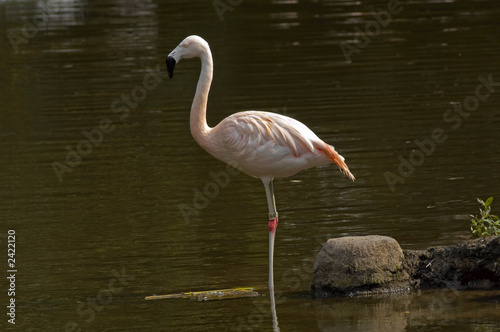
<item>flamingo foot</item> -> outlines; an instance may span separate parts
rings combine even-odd
[[[278,218],[273,219],[269,220],[268,227],[269,232],[275,232],[277,227],[278,222]]]

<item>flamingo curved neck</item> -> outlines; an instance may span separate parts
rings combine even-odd
[[[203,50],[199,57],[201,61],[201,70],[196,90],[191,109],[190,120],[190,128],[192,135],[199,145],[206,149],[207,142],[206,138],[211,129],[207,124],[206,119],[206,113],[208,96],[213,75],[213,62],[211,53],[209,48]]]

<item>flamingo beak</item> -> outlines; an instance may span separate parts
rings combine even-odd
[[[171,56],[167,56],[166,61],[167,70],[169,78],[171,78],[173,77],[174,67],[175,69],[176,60]]]

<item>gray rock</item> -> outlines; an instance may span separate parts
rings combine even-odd
[[[410,280],[408,273],[403,269],[405,256],[396,239],[384,236],[372,235],[370,236],[334,238],[327,241],[317,256],[314,271],[312,287],[313,294],[320,297],[336,295],[351,295],[381,293],[409,290]]]
[[[424,250],[408,250],[402,251],[397,241],[390,237],[376,236],[349,237],[329,239],[318,254],[314,268],[313,282],[311,286],[314,295],[321,297],[339,295],[356,295],[375,294],[407,291],[413,289],[445,288],[466,289],[500,289],[500,236],[494,236],[471,240],[454,245],[431,248]]]

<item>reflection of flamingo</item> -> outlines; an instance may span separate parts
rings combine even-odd
[[[274,177],[284,177],[293,175],[304,169],[333,162],[351,179],[355,179],[349,170],[342,156],[337,153],[333,147],[327,144],[317,137],[310,129],[300,122],[289,117],[273,113],[253,111],[240,112],[227,117],[214,128],[210,128],[206,122],[207,101],[213,73],[213,64],[211,52],[208,43],[199,36],[189,36],[182,41],[166,58],[168,74],[172,79],[175,65],[183,58],[192,58],[197,57],[201,59],[201,71],[191,109],[190,122],[191,133],[200,146],[216,158],[238,168],[250,176],[259,178],[263,181],[266,192],[269,211],[269,290],[274,291],[273,272],[273,261],[274,239],[278,221],[278,215],[275,205],[273,182]]]

